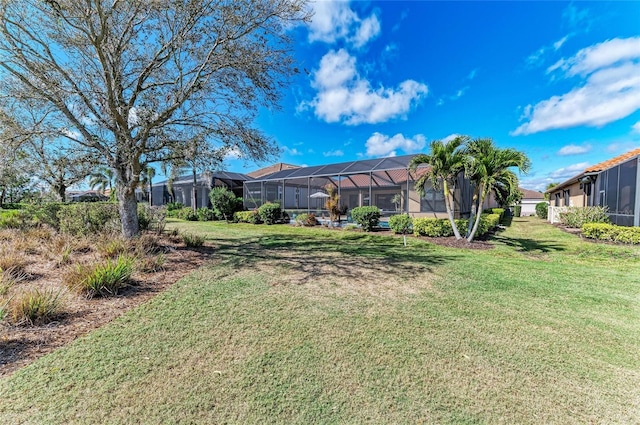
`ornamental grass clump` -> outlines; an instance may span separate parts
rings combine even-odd
[[[190,233],[184,233],[186,234],[182,234],[182,239],[186,246],[189,247],[200,247],[204,244],[205,238],[204,236],[192,234]]]
[[[18,325],[27,325],[31,326],[48,323],[55,319],[62,311],[62,303],[61,291],[32,289],[18,294],[10,300],[7,310],[7,315],[13,324]]]
[[[100,296],[104,297],[115,295],[129,283],[132,274],[134,270],[135,258],[123,255],[113,259],[108,259],[102,262],[91,264],[80,264],[70,270],[65,276],[64,280],[66,284],[70,289],[84,294],[89,298]]]

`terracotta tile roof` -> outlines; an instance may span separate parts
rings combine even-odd
[[[300,168],[299,166],[290,164],[282,163],[278,163],[256,170],[246,174],[253,178],[260,178],[274,173],[280,171],[289,169]]]
[[[544,194],[540,192],[532,190],[525,189],[523,188],[519,188],[520,190],[523,194],[523,199],[544,199]]]
[[[640,148],[638,148],[621,155],[611,159],[589,167],[585,169],[585,173],[592,172],[602,171],[622,163],[636,156],[640,155]]]

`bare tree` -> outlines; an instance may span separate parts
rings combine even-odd
[[[296,72],[290,55],[291,41],[286,33],[288,27],[309,17],[305,0],[187,0],[172,2],[159,1],[78,0],[0,0],[0,100],[11,99],[1,107],[12,117],[29,112],[37,117],[38,129],[57,133],[68,143],[88,149],[116,173],[116,191],[124,236],[131,237],[138,232],[135,192],[141,173],[149,163],[181,157],[189,134],[202,134],[212,149],[233,145],[249,158],[264,159],[274,152],[273,142],[252,125],[258,109],[276,107],[287,77]]]

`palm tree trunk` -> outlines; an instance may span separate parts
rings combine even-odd
[[[467,239],[469,241],[467,242],[472,242],[474,238],[478,228],[481,220],[481,212],[480,212],[476,214],[476,215],[474,223],[473,228]],[[483,188],[482,187],[481,193],[480,204],[478,205],[483,205],[485,199],[488,192]]]
[[[454,212],[451,203],[451,194],[450,194],[448,182],[445,180],[443,183],[443,189],[445,196],[445,205],[450,223],[452,227],[455,236],[457,240],[461,239],[461,236],[455,222],[454,217]]]
[[[466,237],[469,237],[473,229],[473,226],[475,222],[475,218],[478,212],[478,201],[480,197],[480,193],[479,186],[474,188],[471,211],[466,233]]]

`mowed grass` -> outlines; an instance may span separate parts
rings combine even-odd
[[[210,263],[176,284],[172,289],[103,328],[0,381],[0,423],[467,423],[471,424],[494,423],[640,423],[640,248],[586,242],[533,218],[515,218],[510,227],[495,236],[495,249],[485,251],[446,249],[409,237],[409,247],[402,246],[402,239],[350,232],[218,223],[170,223],[181,230],[205,235],[215,249]]]

